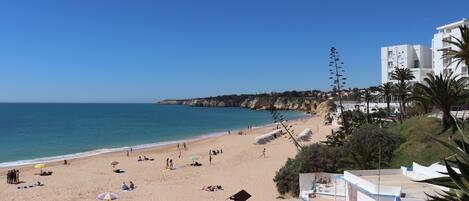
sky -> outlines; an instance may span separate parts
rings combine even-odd
[[[380,47],[406,43],[430,46],[436,27],[469,17],[469,1],[404,0],[378,1],[337,0],[333,1],[293,0],[157,0],[149,1],[91,0],[69,1],[34,0],[28,1],[0,1],[0,102],[85,102],[148,103],[167,98],[186,98],[212,96],[226,94],[256,93],[291,90],[330,90],[328,77],[329,51],[332,46],[337,48],[341,56],[348,81],[346,87],[364,87],[380,84]]]

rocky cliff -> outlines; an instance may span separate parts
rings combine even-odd
[[[317,114],[322,116],[328,113],[330,109],[329,105],[327,101],[322,101],[315,99],[304,97],[297,97],[265,96],[258,96],[254,95],[246,96],[237,96],[234,95],[230,96],[223,96],[204,98],[199,98],[179,100],[164,100],[157,103],[160,104],[179,104],[192,106],[197,107],[236,107],[247,108],[257,110],[265,110],[273,108],[279,110],[291,110],[308,112]]]

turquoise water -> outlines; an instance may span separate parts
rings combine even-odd
[[[230,130],[271,123],[272,119],[268,111],[255,111],[237,108],[206,108],[175,105],[137,104],[62,104],[8,103],[2,103],[0,107],[0,167],[14,165],[35,163],[41,161],[56,160],[96,154],[118,150],[128,146],[140,147],[160,145],[167,143]],[[285,116],[290,119],[302,117],[304,113],[294,112],[284,112]]]

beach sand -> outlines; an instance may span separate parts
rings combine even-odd
[[[273,130],[275,126],[271,125],[244,131],[246,135],[231,134],[193,141],[187,143],[188,150],[182,152],[182,157],[178,158],[179,153],[175,145],[144,150],[135,150],[128,158],[125,152],[110,153],[78,159],[68,160],[72,165],[63,165],[59,163],[47,164],[45,170],[54,172],[52,176],[39,176],[34,174],[40,171],[29,167],[18,167],[20,171],[20,180],[26,182],[20,185],[30,184],[39,181],[46,185],[27,189],[17,189],[16,185],[6,184],[6,171],[14,167],[0,169],[0,200],[4,201],[54,200],[61,201],[96,200],[96,196],[101,193],[110,191],[119,194],[119,200],[154,201],[224,200],[242,189],[253,195],[249,200],[269,201],[275,200],[278,195],[273,178],[276,172],[285,162],[290,157],[294,157],[297,151],[294,145],[284,136],[276,139],[264,145],[257,145],[253,144],[255,137]],[[331,127],[322,125],[323,119],[318,117],[310,117],[289,122],[297,134],[306,128],[311,128],[314,133],[311,143],[322,141],[330,132]],[[127,182],[132,181],[138,186],[133,192],[122,192],[118,189],[123,181]],[[223,154],[213,156],[212,165],[209,165],[208,154],[209,149],[223,149]],[[197,155],[203,166],[198,167],[186,166],[191,162],[190,155]],[[207,185],[221,185],[224,190],[209,192],[200,189]],[[177,170],[165,170],[166,158],[173,158]],[[114,173],[110,163],[117,160],[119,164],[115,167],[127,171],[121,174]],[[138,156],[144,156],[156,159],[153,161],[137,162]],[[264,148],[266,148],[266,158],[260,157]]]

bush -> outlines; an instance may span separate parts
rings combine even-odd
[[[431,139],[430,135],[441,140],[448,140],[453,134],[451,130],[448,130],[443,133],[441,133],[442,128],[440,119],[419,116],[408,119],[402,123],[389,128],[388,130],[393,133],[399,134],[402,138],[403,142],[398,149],[394,152],[394,156],[391,163],[391,167],[398,168],[401,166],[408,166],[415,162],[424,165],[430,165],[443,159],[453,153],[440,144]]]
[[[283,195],[283,194],[290,193],[294,196],[298,196],[299,192],[299,173],[320,172],[325,172],[336,173],[346,168],[347,163],[343,159],[345,158],[340,148],[336,147],[331,147],[320,144],[314,144],[305,147],[296,155],[294,159],[288,159],[285,165],[279,170],[274,178],[278,192]]]
[[[375,125],[365,124],[353,132],[351,136],[344,145],[344,149],[347,150],[347,158],[354,164],[354,168],[359,169],[375,169],[379,167],[378,164],[381,156],[381,165],[388,166],[392,158],[394,150],[398,148],[401,140],[398,135],[388,132],[384,129],[380,128]]]

